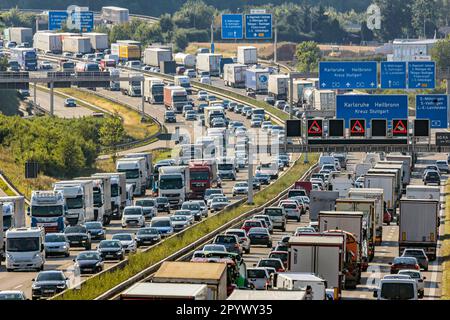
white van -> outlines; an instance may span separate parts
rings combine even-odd
[[[332,156],[327,156],[321,155],[319,159],[319,167],[321,167],[326,164],[336,165],[335,164],[335,158]]]
[[[397,277],[395,278],[388,278],[380,280],[380,285],[378,289],[374,291],[373,296],[379,300],[418,300],[418,295],[417,284],[415,280],[411,279]]]

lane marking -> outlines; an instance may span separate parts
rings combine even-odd
[[[17,289],[23,286],[22,284],[21,284],[17,286],[12,289]]]

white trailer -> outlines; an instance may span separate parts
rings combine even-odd
[[[8,216],[5,216],[3,210],[3,229],[5,230],[9,228],[18,228],[25,227],[26,222],[25,221],[25,200],[24,196],[5,196],[0,198],[0,205],[3,204],[2,206],[9,205],[11,211]],[[2,211],[0,209],[0,215],[2,215]]]
[[[247,67],[246,65],[242,64],[225,64],[223,68],[224,68],[223,75],[223,79],[226,86],[238,88],[244,88],[245,86],[245,75]]]
[[[339,197],[339,192],[335,191],[322,191],[310,190],[310,209],[309,215],[311,221],[318,221],[318,216],[320,211],[334,210],[336,201]]]
[[[283,272],[276,274],[276,281],[274,285],[277,289],[294,290],[306,290],[306,286],[311,286],[312,290],[312,300],[326,300],[326,281],[323,279],[311,273],[295,272]]]
[[[153,47],[149,47],[144,50],[144,57],[143,62],[147,65],[157,67],[159,67],[161,62],[166,61],[172,61],[172,55],[171,50]]]
[[[238,46],[237,51],[237,61],[238,63],[247,65],[251,64],[255,64],[258,62],[257,53],[257,48],[252,46]]]
[[[269,77],[268,88],[268,92],[269,96],[274,97],[275,100],[283,100],[287,101],[288,92],[289,84],[289,75],[271,74]]]
[[[206,71],[204,72],[209,72],[210,76],[219,76],[220,72],[220,60],[222,59],[222,55],[220,54],[206,53],[201,53],[197,55],[197,65],[196,63],[197,72]]]
[[[33,39],[33,33],[31,28],[19,27],[12,27],[4,29],[4,40],[16,42],[18,44],[19,44],[27,42],[31,45],[31,43]]]
[[[65,37],[62,42],[62,47],[64,52],[80,53],[84,54],[85,53],[91,53],[92,49],[91,45],[90,38],[81,36],[74,36],[72,37]]]
[[[126,173],[113,172],[115,173],[97,173],[92,175],[92,177],[109,177],[111,181],[111,197],[112,217],[121,218],[121,210],[125,207],[126,201]]]
[[[403,163],[403,171],[404,175],[403,179],[404,186],[405,186],[410,183],[411,176],[411,172],[413,168],[413,164],[411,155],[392,154],[388,154],[385,158],[386,161],[402,161]]]
[[[301,80],[294,80],[293,83],[293,101],[298,105],[304,104],[303,103],[303,92],[305,88],[313,88],[315,84],[311,81]]]
[[[127,8],[123,8],[114,6],[104,6],[106,7],[102,7],[101,14],[101,18],[108,23],[113,24],[121,24],[129,22],[129,11]]]
[[[108,35],[104,33],[101,33],[91,32],[89,33],[83,33],[82,36],[90,39],[91,48],[94,50],[98,51],[102,51],[109,48],[109,44]]]
[[[161,283],[141,282],[134,285],[120,294],[120,300],[181,300],[179,299],[188,300],[207,300],[208,296],[208,288],[206,284],[173,283]]]
[[[330,184],[332,188],[333,189],[329,191],[335,191],[339,192],[339,198],[343,198],[347,197],[348,193],[348,190],[353,187],[354,187],[354,182],[353,175],[350,173],[332,173],[329,179],[329,186]]]
[[[196,64],[196,56],[191,54],[186,54],[181,52],[174,54],[174,59],[177,64],[185,66],[187,68],[194,68]]]
[[[438,186],[420,185],[408,185],[406,188],[406,198],[411,199],[431,199],[440,201],[440,187]]]
[[[40,51],[45,53],[49,53],[58,54],[62,52],[62,42],[61,37],[58,33],[48,32],[36,32],[33,38],[33,47]]]
[[[399,182],[399,187],[398,192],[400,198],[403,191],[403,186],[407,185],[405,177],[405,173],[403,169],[404,165],[402,161],[380,161],[375,165],[373,169],[391,169],[398,170]]]
[[[321,211],[319,214],[319,232],[338,230],[345,231],[351,233],[355,236],[357,242],[360,243],[363,241],[363,211]]]
[[[395,210],[397,206],[397,199],[395,191],[396,181],[396,176],[393,174],[388,174],[374,173],[372,174],[366,174],[364,177],[364,188],[379,188],[384,190],[384,200],[386,203],[386,208],[391,214],[395,213]]]

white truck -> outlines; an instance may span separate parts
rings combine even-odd
[[[6,270],[9,272],[19,269],[28,269],[40,271],[44,269],[45,260],[44,241],[45,236],[43,228],[35,227],[29,228],[13,228],[5,232],[6,244],[5,248],[6,258]]]
[[[181,300],[179,299],[188,300],[207,300],[208,288],[206,284],[171,283],[162,283],[140,282],[134,285],[120,294],[120,300]]]
[[[284,272],[276,274],[276,280],[273,286],[279,289],[292,290],[305,290],[308,285],[312,288],[312,300],[326,300],[326,281],[312,273],[298,272]]]
[[[90,33],[84,33],[81,35],[90,39],[91,48],[93,49],[93,50],[101,52],[109,48],[109,45],[108,34],[104,33],[88,32]]]
[[[329,185],[332,189],[329,191],[335,191],[339,192],[339,198],[343,198],[347,197],[348,193],[348,190],[353,187],[354,187],[354,182],[353,175],[350,173],[342,173],[338,172],[340,173],[332,173],[329,178]]]
[[[430,260],[436,260],[436,254],[437,244],[439,233],[439,201],[432,199],[412,199],[402,198],[400,201],[399,232],[399,253],[402,254],[403,250],[407,248],[423,248]]]
[[[74,179],[79,180],[91,180],[93,183],[94,205],[94,220],[98,221],[103,223],[103,225],[107,225],[110,223],[112,210],[111,199],[111,181],[110,177],[104,176],[99,176],[95,177],[78,177]]]
[[[270,76],[269,74],[268,92],[269,96],[273,97],[276,100],[283,100],[287,101],[288,96],[289,84],[289,76],[287,75],[271,74]]]
[[[398,202],[401,197],[402,191],[402,183],[400,173],[398,169],[388,168],[373,168],[368,171],[368,174],[390,174],[394,176],[394,198],[396,201],[397,204]]]
[[[33,190],[31,196],[30,205],[27,210],[27,214],[31,217],[31,227],[43,227],[46,233],[54,233],[63,232],[65,228],[65,217],[67,213],[67,205],[62,191],[45,191]]]
[[[392,154],[388,154],[385,158],[386,161],[402,161],[403,163],[403,172],[404,176],[403,177],[403,181],[404,187],[410,183],[412,168],[413,170],[413,165],[412,158],[410,155]]]
[[[223,107],[221,106],[207,106],[209,107],[204,107],[204,111],[205,126],[208,128],[212,127],[211,126],[211,120],[214,118],[223,118],[225,121],[225,111]]]
[[[190,77],[188,76],[180,75],[176,75],[178,76],[174,76],[174,82],[175,86],[179,86],[183,87],[186,91],[188,95],[191,95],[192,93],[192,89],[190,81]]]
[[[150,78],[146,77],[144,81],[145,81],[144,90],[144,100],[152,104],[162,104],[164,101],[164,83],[161,79],[157,78]]]
[[[147,65],[155,67],[160,67],[160,63],[164,61],[171,61],[172,59],[172,55],[171,50],[164,49],[155,47],[149,47],[144,50],[144,55],[143,62]]]
[[[158,194],[163,197],[167,197],[169,201],[171,207],[181,207],[182,203],[186,200],[186,195],[190,192],[189,187],[189,171],[188,166],[165,166],[159,168]]]
[[[247,91],[249,91],[253,92],[257,94],[267,94],[268,90],[268,83],[269,73],[268,69],[247,69],[245,73],[245,86]]]
[[[438,186],[420,185],[408,185],[406,188],[406,198],[411,199],[431,199],[440,201],[440,187]]]
[[[53,184],[54,191],[60,191],[63,193],[67,206],[66,221],[71,225],[83,224],[89,221],[94,221],[94,210],[93,187],[93,181],[90,181],[69,180],[71,181],[60,181]]]
[[[28,42],[30,45],[33,39],[33,33],[32,28],[18,27],[11,27],[3,30],[3,39],[7,41],[11,41],[15,42],[18,44]]]
[[[335,91],[331,90],[319,90],[313,87],[303,89],[303,99],[308,108],[312,110],[331,111],[336,109],[336,95]]]
[[[368,163],[359,163],[355,165],[355,169],[354,170],[355,174],[355,178],[357,178],[366,175],[371,168],[373,167],[372,164]]]
[[[344,284],[344,274],[343,276],[345,246],[343,237],[329,236],[310,236],[306,235],[304,236],[290,237],[288,244],[288,270],[291,272],[302,272],[313,273],[322,278],[327,282],[327,288],[334,290],[335,297],[340,298],[342,289]]]
[[[174,59],[177,64],[180,65],[181,65],[187,68],[195,68],[196,62],[196,56],[191,54],[186,54],[181,52],[174,54]]]
[[[138,152],[136,153],[128,153],[123,156],[123,158],[137,158],[144,157],[145,159],[145,173],[147,182],[146,185],[147,188],[151,188],[152,184],[153,165],[152,164],[152,153],[148,152]]]
[[[92,49],[91,45],[90,38],[81,36],[74,36],[72,37],[65,37],[62,41],[62,49],[64,52],[79,53],[85,54],[86,53],[91,53]]]
[[[245,75],[247,67],[246,65],[242,64],[236,64],[232,63],[234,64],[225,64],[223,68],[224,68],[223,75],[224,84],[227,86],[235,88],[244,88],[245,86]]]
[[[237,61],[238,63],[247,65],[252,64],[257,64],[258,62],[257,52],[257,48],[252,46],[238,46],[237,51]]]
[[[120,81],[110,81],[110,85],[109,90],[114,91],[120,91]],[[116,68],[108,68],[108,70],[111,76],[114,76],[119,77],[120,75],[120,70]]]
[[[399,195],[400,197],[404,190],[404,186],[406,186],[409,182],[405,177],[404,167],[404,163],[401,161],[380,161],[375,165],[373,169],[391,169],[398,170],[398,174],[400,178],[399,185]]]
[[[222,180],[227,178],[232,180],[235,181],[237,176],[236,172],[238,172],[238,171],[236,163],[236,159],[231,157],[218,157],[217,160],[217,173],[218,175]]]
[[[310,190],[310,209],[309,216],[311,221],[318,221],[318,216],[320,211],[327,211],[334,210],[335,208],[336,201],[339,197],[339,192],[335,191],[322,191]]]
[[[126,174],[126,183],[134,185],[133,192],[134,195],[144,195],[147,183],[147,179],[146,158],[142,157],[137,158],[121,158],[116,161],[116,172],[122,172]]]
[[[184,105],[188,104],[188,97],[187,92],[183,87],[179,86],[164,86],[164,106],[169,109],[173,110],[176,113],[181,114],[183,109]]]
[[[203,71],[208,72],[209,72],[210,76],[219,76],[220,72],[220,61],[222,57],[222,55],[220,54],[208,53],[201,53],[197,54],[197,61],[196,68],[198,73]]]
[[[58,54],[62,52],[62,42],[61,37],[58,33],[50,32],[36,32],[33,38],[33,47],[40,51],[45,53],[49,53]]]
[[[97,173],[92,175],[93,178],[102,177],[110,178],[110,183],[111,205],[112,212],[111,214],[111,218],[121,218],[121,212],[125,206],[126,198],[125,192],[126,182],[126,173],[121,173],[115,172],[117,173]]]
[[[25,219],[25,200],[24,196],[5,196],[0,198],[0,206],[2,203],[5,209],[5,205],[9,207],[8,215],[5,215],[5,211],[0,210],[0,215],[3,211],[3,229],[5,231],[10,228],[18,228],[25,227],[26,222]]]
[[[293,83],[293,99],[294,103],[300,106],[303,104],[303,93],[305,88],[313,88],[315,84],[311,81],[301,80],[294,80]]]
[[[364,188],[376,188],[383,189],[384,193],[383,193],[385,204],[386,202],[386,208],[391,214],[394,213],[397,206],[397,198],[395,192],[395,188],[396,178],[394,174],[366,174],[364,177]]]
[[[141,82],[143,79],[143,75],[139,73],[130,73],[121,71],[121,77],[129,77],[129,80],[121,80],[120,83],[120,90],[122,94],[127,95],[133,97],[140,97],[142,94],[142,86]]]

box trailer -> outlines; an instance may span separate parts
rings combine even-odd
[[[83,33],[82,35],[90,39],[91,48],[96,51],[102,51],[109,48],[108,34],[102,33],[91,32],[89,33]]]
[[[326,300],[326,282],[323,278],[318,277],[312,273],[294,272],[284,272],[276,274],[276,280],[273,286],[278,289],[291,290],[305,290],[308,285],[312,288],[312,300]]]
[[[181,52],[174,54],[174,59],[176,63],[183,66],[187,68],[195,68],[196,62],[196,56],[191,54],[186,54]]]
[[[385,158],[386,161],[402,161],[403,163],[403,175],[404,173],[403,179],[404,187],[406,187],[406,185],[410,183],[411,175],[412,170],[414,166],[414,164],[410,155],[393,154],[387,154]]]
[[[115,24],[121,24],[129,22],[129,10],[130,9],[113,6],[104,6],[106,7],[102,7],[101,13],[101,17],[106,23]]]
[[[147,65],[157,67],[159,67],[161,62],[164,61],[172,61],[172,54],[170,50],[163,49],[159,48],[155,48],[149,47],[144,50],[144,57],[143,62]]]
[[[12,27],[4,29],[4,40],[16,42],[18,44],[24,43],[26,42],[30,44],[31,45],[33,38],[33,33],[31,28],[21,27]]]
[[[62,42],[60,34],[49,32],[36,32],[33,38],[33,47],[42,52],[47,53],[60,54],[62,51]]]
[[[320,90],[313,88],[305,88],[303,91],[303,97],[306,104],[311,108],[317,110],[327,111],[331,111],[336,110],[336,92],[332,90]]]
[[[91,53],[92,49],[91,45],[90,38],[81,36],[76,36],[74,37],[65,37],[62,42],[63,51],[65,52],[80,53],[84,54],[87,53]]]
[[[131,287],[120,294],[120,300],[196,300],[207,300],[208,287],[204,284],[171,283],[161,283],[141,282],[135,284]]]
[[[437,244],[439,233],[439,201],[431,199],[413,199],[401,198],[400,203],[399,230],[399,254],[401,255],[404,249],[409,248],[423,248],[430,260],[436,260],[436,254]]]
[[[251,91],[256,93],[257,94],[267,94],[268,90],[268,83],[269,73],[268,69],[247,69],[245,75],[245,86],[248,91]]]
[[[252,46],[238,46],[237,51],[237,62],[241,64],[249,65],[250,64],[257,64],[258,60],[257,55],[257,48]]]
[[[350,173],[344,173],[338,172],[340,173],[334,173],[330,175],[329,180],[329,186],[331,186],[331,190],[329,191],[335,191],[339,192],[339,198],[343,198],[347,197],[348,194],[348,190],[353,187],[354,187],[354,182],[353,175]]]
[[[440,201],[440,187],[438,186],[420,185],[408,185],[406,188],[406,198],[411,199],[431,199]]]
[[[174,61],[161,61],[159,66],[161,75],[162,74],[165,74],[172,75],[176,74],[176,62]]]
[[[140,46],[135,44],[118,43],[115,43],[111,44],[111,54],[113,55],[117,55],[120,62],[124,62],[132,60],[140,60],[141,58],[141,51]]]
[[[271,74],[270,76],[269,74],[268,92],[269,96],[274,97],[275,100],[283,100],[287,101],[288,97],[289,77],[288,75]]]
[[[334,210],[335,208],[336,201],[339,197],[339,192],[335,191],[321,191],[311,190],[310,195],[310,209],[309,216],[311,221],[318,221],[318,216],[320,211],[327,211]]]
[[[293,83],[293,101],[300,107],[303,103],[303,92],[305,88],[313,88],[314,85],[313,82],[304,80],[294,80]]]
[[[404,165],[402,161],[380,161],[375,165],[373,169],[389,169],[398,170],[399,181],[398,184],[399,184],[398,189],[398,196],[400,197],[404,190],[403,186],[407,185],[403,168],[404,168]]]
[[[395,191],[396,180],[396,176],[393,174],[387,174],[376,173],[372,174],[366,174],[364,177],[364,188],[378,188],[383,189],[384,193],[383,195],[386,205],[386,209],[393,215],[397,206],[397,199]]]
[[[243,64],[236,64],[232,63],[234,64],[224,64],[223,78],[225,85],[230,87],[239,88],[244,88],[245,86],[245,78],[247,66]]]
[[[211,53],[199,53],[201,54],[197,54],[197,65],[196,63],[197,72],[206,71],[204,72],[209,72],[210,76],[219,76],[220,72],[220,61],[223,55]]]

